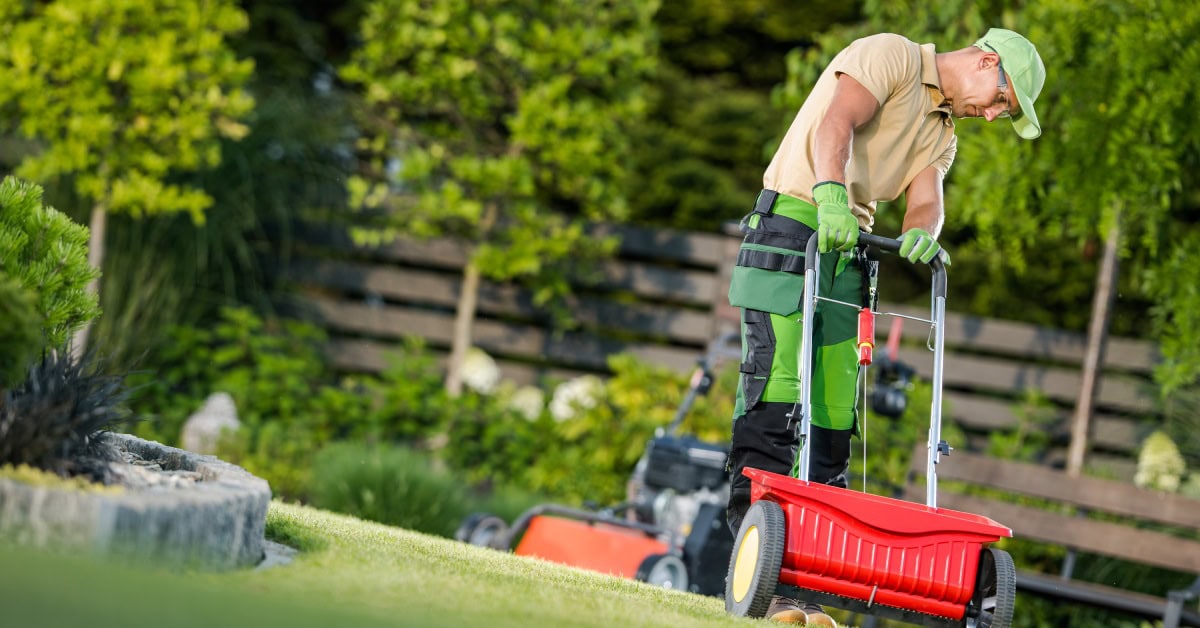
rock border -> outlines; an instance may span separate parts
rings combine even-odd
[[[43,546],[53,543],[88,548],[100,553],[131,556],[179,566],[212,569],[229,569],[255,565],[264,558],[265,519],[271,496],[268,483],[237,466],[217,459],[125,434],[106,433],[100,437],[119,449],[147,460],[157,460],[164,470],[196,472],[202,479],[185,488],[162,490],[128,490],[116,493],[33,486],[0,477],[0,531],[3,537],[21,543]]]

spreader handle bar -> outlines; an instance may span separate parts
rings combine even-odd
[[[929,263],[932,273],[932,323],[934,331],[934,361],[930,423],[928,439],[927,490],[926,505],[935,508],[937,487],[936,469],[941,453],[942,392],[944,373],[944,328],[947,287],[944,251],[940,251]],[[814,316],[820,264],[818,249],[818,237],[815,232],[808,240],[805,253],[804,292],[802,305],[803,329],[798,371],[802,381],[799,405],[800,416],[797,429],[800,442],[800,455],[797,478],[808,482],[810,461],[808,441],[811,429],[811,376],[813,347],[811,322]],[[900,240],[860,232],[858,243],[898,254],[901,246]]]
[[[928,263],[933,273],[933,297],[945,297],[947,293],[947,286],[944,259],[946,255],[944,251],[939,250],[938,254]],[[883,250],[895,253],[899,253],[902,241],[863,232],[859,234],[859,244],[873,246]]]

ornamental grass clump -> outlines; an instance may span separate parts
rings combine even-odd
[[[125,404],[129,392],[122,376],[101,374],[95,354],[86,354],[76,361],[64,352],[49,352],[42,360],[30,367],[23,382],[0,395],[0,466],[24,464],[66,476],[84,476],[101,483],[106,480],[107,462],[116,459],[116,451],[98,438],[102,432],[122,429],[132,421]]]

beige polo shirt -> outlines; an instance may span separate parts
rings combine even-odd
[[[845,178],[851,207],[863,229],[870,231],[877,202],[894,200],[899,197],[918,174],[931,165],[946,175],[957,153],[954,123],[940,86],[933,44],[919,45],[899,35],[886,33],[860,38],[838,54],[823,73],[798,113],[764,175],[764,187],[811,202],[811,188],[817,183],[814,170],[815,130],[830,106],[838,75],[845,74],[853,77],[874,95],[880,105],[875,117],[855,132]]]

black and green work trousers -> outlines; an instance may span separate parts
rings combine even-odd
[[[750,503],[750,481],[741,472],[748,467],[797,476],[800,381],[799,355],[801,337],[805,247],[817,224],[816,207],[799,199],[765,190],[760,194],[754,211],[743,220],[744,238],[734,270],[729,295],[731,304],[741,308],[742,354],[729,460],[731,492],[726,519],[735,537]],[[847,488],[851,436],[856,427],[858,398],[857,313],[856,308],[818,300],[814,315],[811,395],[813,412],[810,428],[809,480]],[[821,255],[818,294],[852,305],[863,305],[865,261],[857,251]]]

